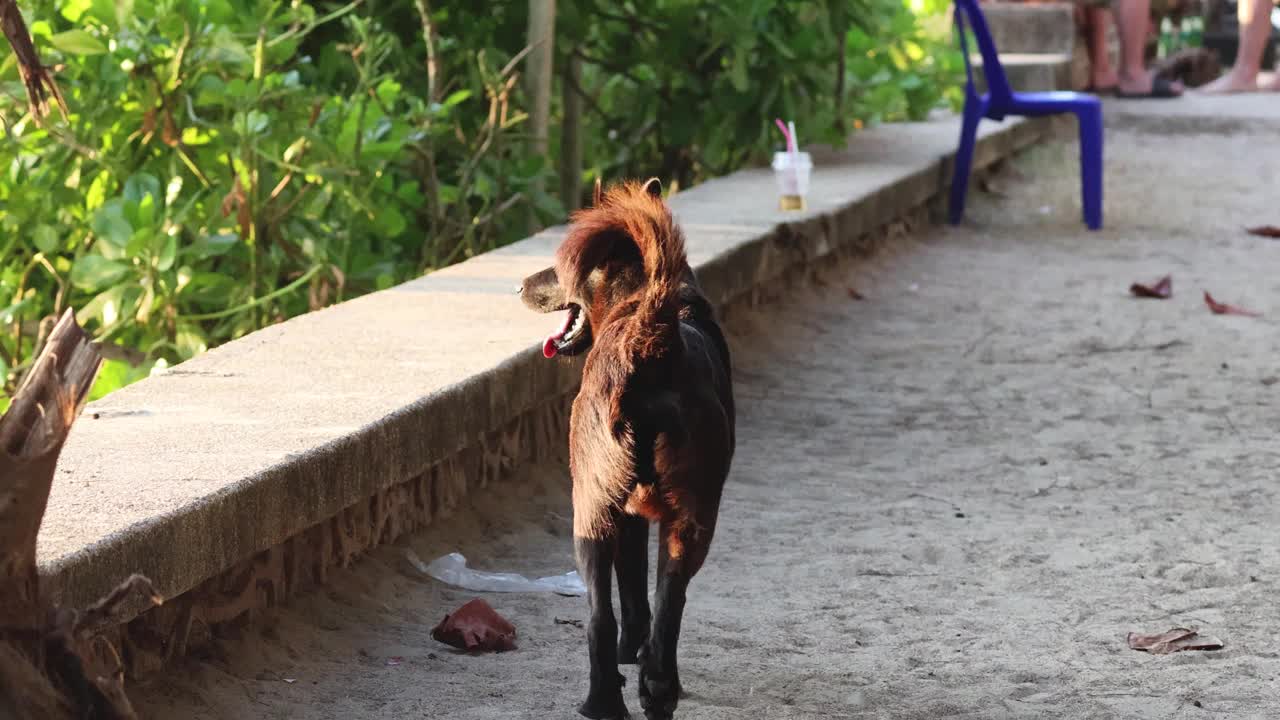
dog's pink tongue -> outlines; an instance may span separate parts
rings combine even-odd
[[[569,330],[573,317],[573,311],[569,309],[566,313],[560,330],[547,337],[544,342],[543,349],[544,357],[549,359],[555,357],[557,353],[557,343]]]

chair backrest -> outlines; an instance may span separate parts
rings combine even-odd
[[[977,0],[955,0],[955,20],[965,64],[967,83],[966,92],[976,95],[967,38],[966,25],[972,31],[983,61],[983,70],[987,87],[993,105],[997,106],[1010,103],[1012,99],[1012,91],[1003,68],[999,60],[998,53]]]

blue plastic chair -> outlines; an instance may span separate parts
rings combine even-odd
[[[1092,231],[1102,226],[1103,171],[1103,125],[1101,104],[1097,96],[1075,92],[1015,92],[1011,89],[984,17],[977,0],[955,0],[955,17],[966,69],[965,100],[961,133],[950,197],[950,222],[956,225],[962,220],[978,125],[982,117],[999,121],[1010,115],[1029,117],[1074,113],[1078,117],[1084,221]],[[982,60],[988,92],[979,95],[975,88],[966,32],[966,21],[973,31]]]

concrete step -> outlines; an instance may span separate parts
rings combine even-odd
[[[1072,54],[1076,47],[1076,27],[1071,3],[1045,3],[993,2],[983,3],[982,9],[997,49],[1002,53],[1028,54],[1035,53]]]
[[[1066,90],[1076,88],[1077,84],[1073,80],[1073,57],[1071,53],[1059,54],[1037,53],[1011,53],[1001,52],[1001,62],[1013,90],[1026,92],[1037,91]],[[981,57],[975,55],[972,59],[975,81],[979,92],[985,91],[986,85],[982,70],[983,65]]]

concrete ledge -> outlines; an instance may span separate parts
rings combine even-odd
[[[1011,88],[1016,91],[1034,92],[1072,89],[1072,54],[1008,54],[1001,52],[1000,59]],[[986,91],[985,77],[982,73],[983,63],[981,56],[974,55],[971,60],[974,73],[975,86],[980,93]]]
[[[157,663],[185,652],[193,623],[217,624],[287,596],[304,580],[324,580],[325,567],[444,515],[470,487],[482,486],[520,464],[562,454],[567,404],[580,372],[577,363],[544,361],[537,348],[553,320],[526,312],[513,292],[522,276],[545,267],[564,229],[560,227],[405,284],[262,330],[90,405],[64,450],[38,547],[42,572],[56,602],[84,607],[132,571],[147,574],[170,602],[117,633],[136,667],[146,635]],[[777,211],[774,181],[769,170],[742,171],[678,194],[671,202],[688,236],[691,260],[714,302],[721,306],[765,288],[786,273],[806,267],[927,204],[948,186],[959,123],[950,117],[926,123],[884,126],[857,134],[846,150],[817,152],[809,210],[790,214]],[[981,169],[1040,138],[1042,123],[983,123],[974,166]]]
[[[1051,53],[1069,55],[1074,52],[1077,33],[1072,3],[1008,3],[999,2],[983,4],[982,10],[995,45],[1002,53]]]

